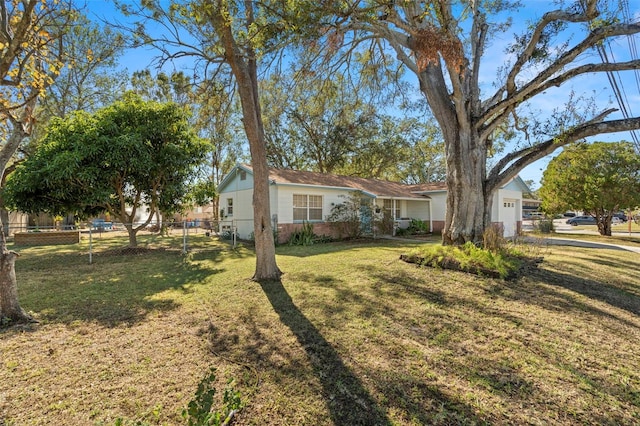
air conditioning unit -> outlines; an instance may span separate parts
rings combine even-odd
[[[395,220],[396,227],[402,229],[408,229],[411,224],[412,219],[410,218],[400,218]]]

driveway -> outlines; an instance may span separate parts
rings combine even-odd
[[[564,219],[554,219],[554,229],[557,234],[563,234],[566,236],[542,237],[524,237],[527,242],[535,242],[550,245],[559,245],[579,247],[607,249],[622,250],[640,253],[640,247],[600,242],[596,242],[577,240],[571,239],[571,234],[576,234],[599,235],[598,231],[592,230],[576,229],[573,226],[566,224],[566,218]],[[628,236],[630,232],[624,232],[624,224],[613,225],[612,236]],[[531,221],[523,221],[523,230],[534,230]],[[640,236],[639,233],[631,233],[631,235]]]
[[[540,238],[532,237],[525,237],[525,241],[532,243],[551,245],[556,245],[580,247],[602,249],[622,250],[640,253],[640,247],[606,243],[577,240],[559,237],[544,237]]]

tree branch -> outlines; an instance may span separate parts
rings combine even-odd
[[[598,12],[595,7],[596,5],[596,0],[589,0],[586,9],[584,13],[571,13],[561,10],[557,10],[545,13],[540,21],[536,26],[533,32],[526,48],[517,59],[511,71],[508,76],[506,84],[507,97],[512,96],[516,89],[515,79],[527,62],[531,60],[533,54],[545,30],[551,23],[559,21],[576,23],[589,21],[597,16]]]
[[[511,92],[507,88],[508,96],[494,104],[488,107],[479,119],[476,126],[487,128],[493,127],[495,119],[503,116],[502,111],[520,103],[538,93],[542,91],[542,85],[546,88],[553,85],[557,85],[570,78],[561,76],[552,80],[555,84],[548,84],[549,79],[566,66],[576,59],[578,55],[605,39],[610,37],[622,35],[631,35],[640,32],[640,24],[620,24],[611,26],[597,28],[593,31],[581,42],[561,56],[542,72],[520,89]],[[617,64],[609,64],[612,70],[616,70]],[[623,63],[622,66],[626,67],[628,63]],[[605,68],[595,71],[605,71]],[[484,133],[487,132],[483,129],[479,129]],[[582,70],[582,72],[590,72],[587,70]]]
[[[507,155],[494,166],[487,179],[486,187],[489,189],[495,189],[505,184],[525,167],[530,164],[552,153],[558,148],[590,136],[609,133],[614,133],[640,129],[640,117],[607,121],[600,121],[598,120],[616,110],[611,109],[604,112],[594,119],[575,127],[555,138],[545,141],[534,146]]]

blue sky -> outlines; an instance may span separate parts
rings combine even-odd
[[[532,105],[543,115],[563,105],[572,91],[578,94],[588,94],[596,97],[599,108],[618,107],[615,101],[614,93],[606,74],[590,74],[575,79],[570,83],[548,91],[544,96],[538,96]],[[511,41],[516,29],[507,31],[501,36],[495,39],[487,53],[481,69],[481,83],[485,85],[484,92],[492,93],[492,83],[495,79],[497,67],[510,58],[503,50]],[[632,71],[624,71],[617,75],[624,91],[631,116],[640,114],[640,84],[638,75]],[[125,19],[116,11],[112,2],[101,0],[87,0],[90,18],[109,21]],[[131,72],[149,67],[154,55],[153,51],[146,49],[126,52],[120,63]],[[524,19],[540,17],[543,13],[551,9],[552,2],[545,0],[528,0],[526,7],[517,17],[518,25],[522,25]],[[613,56],[609,58],[612,62],[626,61],[631,59],[630,40],[625,36],[612,41],[608,53]],[[534,181],[534,187],[538,187],[544,169],[551,158],[558,154],[558,150],[554,154],[525,168],[520,174],[523,179]],[[626,140],[631,141],[633,136],[628,132],[609,134],[591,138],[591,140],[613,141]],[[632,21],[640,21],[640,10],[637,5],[633,6],[636,0],[629,0]],[[584,59],[591,62],[600,62],[599,58],[595,54]],[[619,111],[609,116],[609,119],[623,118]],[[640,46],[640,36],[635,36],[634,42]]]

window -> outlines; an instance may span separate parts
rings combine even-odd
[[[399,202],[395,202],[395,211],[394,208],[394,200],[388,199],[384,199],[383,202],[383,211],[384,215],[394,219],[396,219],[400,218],[400,207]]]
[[[322,207],[323,201],[322,196],[314,195],[307,195],[293,194],[293,221],[322,221]]]
[[[240,172],[240,180],[242,181],[246,180],[246,171],[242,170]]]
[[[233,214],[233,200],[232,198],[228,198],[227,201],[227,214],[228,216],[232,216]]]

